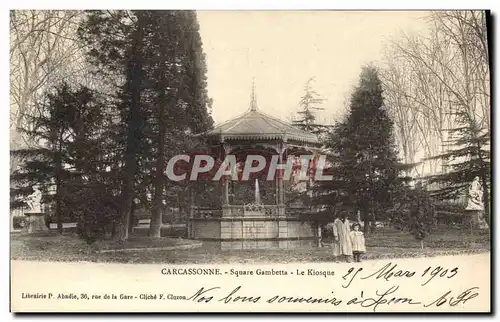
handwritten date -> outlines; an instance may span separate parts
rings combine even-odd
[[[436,268],[429,267],[423,272],[422,277],[430,277],[422,284],[420,285],[424,286],[427,285],[431,280],[438,276],[441,278],[445,278],[449,279],[454,277],[458,272],[458,267],[451,269],[450,270],[440,266],[434,267]]]
[[[352,266],[342,278],[347,282],[341,287],[348,288],[357,276],[360,280],[372,279],[378,280],[381,279],[390,282],[395,279],[404,280],[418,276],[416,271],[403,269],[399,268],[398,265],[390,262],[372,273],[362,274],[363,268],[358,268],[357,270]],[[429,266],[422,274],[420,277],[426,280],[420,285],[424,286],[431,282],[435,278],[445,278],[449,279],[454,277],[458,272],[458,267],[451,269],[445,268],[440,266],[434,267]]]

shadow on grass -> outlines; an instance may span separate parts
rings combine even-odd
[[[193,249],[164,250],[155,248],[168,247],[174,245],[182,245],[193,241],[177,238],[166,238],[154,239],[146,237],[133,236],[126,243],[122,244],[112,241],[102,241],[90,247],[75,234],[69,233],[61,235],[51,232],[46,234],[36,235],[11,235],[11,259],[42,261],[84,261],[99,262],[177,264],[204,264],[215,263],[220,264],[227,263],[255,264],[311,262],[333,262],[332,250],[327,241],[326,247],[310,247],[287,249],[255,249],[221,250],[218,242],[204,242],[202,247]],[[409,234],[391,229],[384,228],[366,237],[367,251],[364,260],[421,257],[488,252],[490,248],[489,232],[464,230],[454,229],[444,229],[435,231],[425,242],[425,248],[420,250],[420,243]],[[124,247],[144,249],[135,251],[104,253],[95,253],[99,248],[106,249]]]

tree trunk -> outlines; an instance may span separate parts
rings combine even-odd
[[[130,216],[133,200],[133,194],[136,169],[136,149],[134,137],[135,133],[132,127],[129,131],[128,145],[124,175],[124,187],[121,196],[121,203],[120,216],[116,228],[116,238],[120,241],[125,241],[128,237],[128,229],[130,220]],[[136,114],[132,112],[131,114]]]
[[[489,227],[491,228],[490,217],[490,213],[489,196],[488,189],[486,183],[487,183],[485,178],[484,175],[481,179],[483,188],[483,197],[484,209],[485,213],[484,214],[484,218]]]
[[[158,113],[157,112],[158,126],[159,126],[158,131],[157,145],[158,153],[156,161],[154,181],[153,182],[155,193],[153,203],[151,224],[149,234],[150,237],[159,238],[161,237],[161,230],[163,213],[162,210],[163,206],[164,190],[165,152],[166,137],[165,139],[166,132],[165,111],[167,107],[165,105],[165,95],[160,95],[157,105]]]
[[[55,202],[55,214],[57,225],[57,229],[58,233],[62,234],[63,232],[62,216],[61,209],[61,199],[59,193],[60,195],[60,184],[56,184],[56,188],[58,192],[56,193]]]
[[[55,197],[55,214],[57,225],[57,229],[58,233],[62,234],[63,232],[62,214],[61,209],[61,195],[62,191],[61,187],[62,183],[61,172],[62,172],[61,151],[60,147],[56,156],[55,169],[56,192]],[[58,144],[61,146],[61,143]]]
[[[127,90],[130,95],[130,105],[127,120],[128,124],[127,137],[127,144],[125,158],[125,168],[123,180],[123,188],[121,196],[122,206],[120,212],[120,217],[117,226],[117,231],[116,238],[120,241],[125,241],[128,237],[128,231],[130,216],[134,195],[135,174],[137,169],[136,158],[138,152],[142,123],[142,116],[140,112],[140,98],[142,75],[142,65],[138,57],[140,52],[137,47],[129,63],[127,79]],[[140,46],[142,39],[142,34],[136,38],[136,47]]]
[[[367,235],[369,234],[369,231],[370,217],[367,210],[365,209],[363,210],[364,230],[364,234]]]
[[[321,224],[318,223],[316,224],[317,228],[316,226],[317,234],[317,246],[320,247],[322,246],[322,228]]]
[[[149,235],[150,237],[159,238],[161,237],[161,229],[163,213],[162,209],[164,205],[163,206],[163,167],[159,166],[159,160],[156,165],[155,184],[154,182],[155,190],[155,194],[153,202],[152,213],[150,228]],[[162,167],[162,172],[159,171],[159,167]]]
[[[123,188],[121,196],[122,205],[120,213],[120,219],[117,226],[117,240],[122,241],[128,240],[128,230],[132,205],[134,196],[134,192],[135,178],[137,170],[137,155],[139,151],[141,136],[141,132],[144,121],[141,111],[141,94],[143,79],[142,51],[144,34],[142,25],[138,23],[139,25],[132,35],[133,39],[133,43],[129,54],[128,64],[126,67],[126,84],[124,94],[130,98],[130,102],[127,99],[125,103],[129,103],[127,116],[126,120],[127,124],[127,142],[125,156],[125,165],[123,181]]]
[[[487,180],[488,167],[486,166],[484,161],[481,155],[481,147],[479,143],[477,143],[477,155],[481,163],[481,166],[482,174],[480,177],[481,183],[483,190],[483,195],[484,213],[484,218],[486,221],[491,230],[490,215],[490,198],[488,189]]]
[[[130,218],[128,228],[128,232],[129,234],[133,233],[134,221],[136,206],[135,202],[132,202],[130,214]]]
[[[422,239],[421,238],[420,243],[421,249],[424,249],[424,240]]]
[[[376,229],[376,218],[375,211],[372,211],[370,215],[371,218],[370,233],[374,233]]]

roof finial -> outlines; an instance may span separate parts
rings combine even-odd
[[[257,109],[257,103],[255,89],[255,80],[253,77],[252,84],[252,90],[250,106],[250,110],[252,111],[256,111]]]

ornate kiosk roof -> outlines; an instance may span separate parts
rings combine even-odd
[[[318,139],[315,135],[297,128],[283,121],[256,110],[251,110],[242,115],[217,126],[207,134],[211,136],[219,136],[225,140],[245,140],[252,139],[275,140],[293,140],[302,142],[317,143]]]
[[[242,115],[227,121],[217,126],[206,134],[210,136],[219,137],[222,141],[229,140],[281,140],[286,141],[290,140],[294,141],[312,143],[318,143],[318,139],[316,135],[300,129],[284,121],[261,112],[257,108],[254,89],[252,91],[251,108]]]

